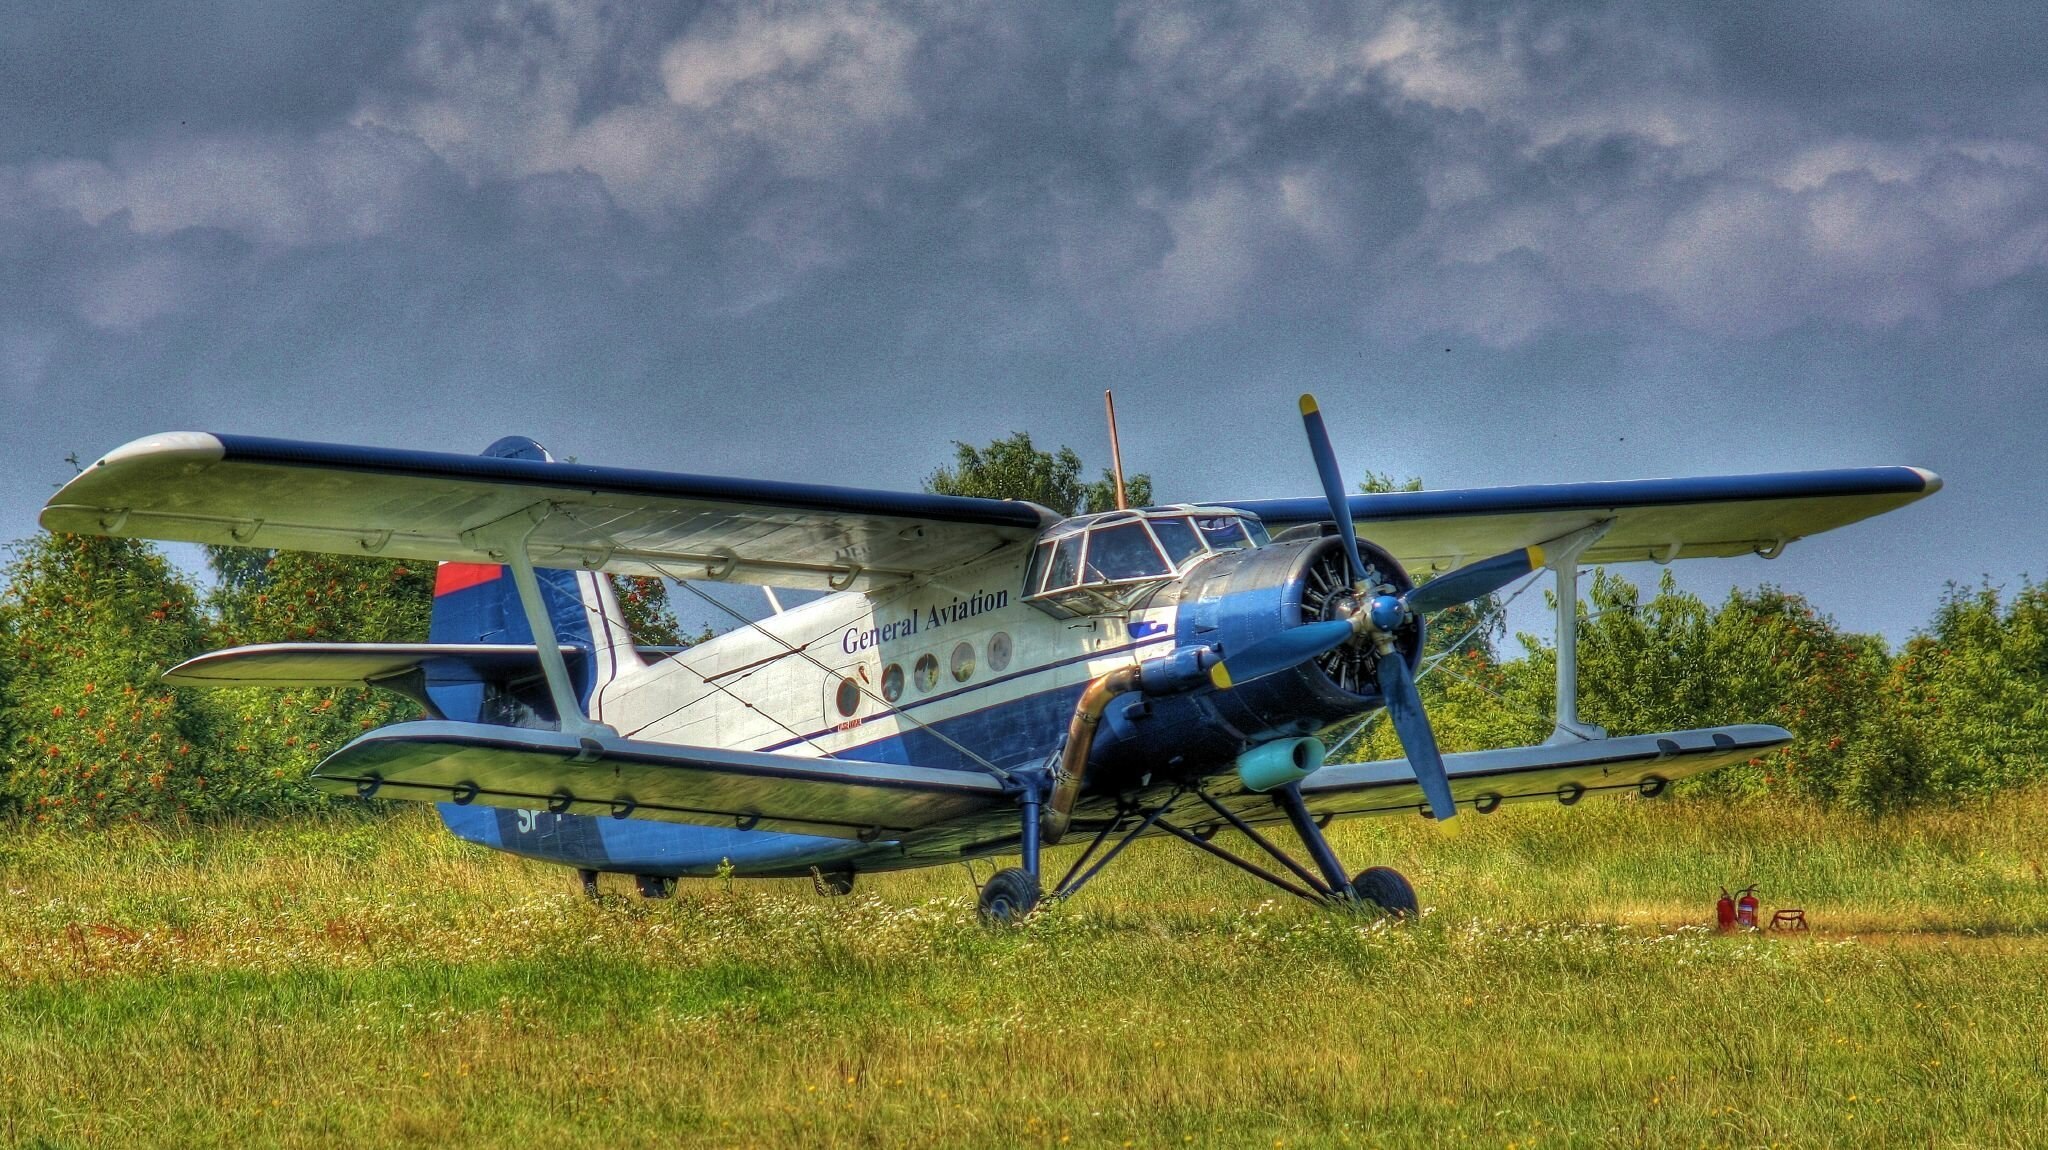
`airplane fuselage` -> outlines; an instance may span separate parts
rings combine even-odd
[[[589,703],[591,717],[636,740],[915,765],[987,773],[1041,768],[1055,757],[1082,691],[1099,675],[1187,648],[1238,649],[1300,622],[1306,568],[1333,555],[1334,540],[1316,538],[1210,554],[1120,611],[1061,619],[1024,600],[1028,550],[1015,547],[936,579],[875,592],[831,594],[726,633],[601,686]],[[1121,697],[1105,714],[1088,760],[1089,789],[1096,792],[1229,770],[1247,747],[1269,739],[1309,733],[1380,704],[1375,694],[1346,691],[1311,663],[1225,692]],[[875,870],[911,864],[894,845],[532,812],[456,808],[442,806],[451,829],[493,847],[598,869],[701,876],[729,864],[736,873],[800,874],[812,867]]]

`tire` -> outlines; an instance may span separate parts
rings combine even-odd
[[[655,875],[636,875],[635,879],[639,894],[645,899],[663,899],[671,896],[676,882],[672,877]]]
[[[814,890],[820,895],[827,897],[839,897],[849,895],[854,888],[855,874],[850,871],[837,871],[833,872],[813,872]]]
[[[1016,924],[1025,919],[1041,900],[1041,890],[1037,878],[1021,868],[1008,868],[998,872],[982,887],[978,902],[979,915],[984,924],[995,926]]]
[[[1353,888],[1364,901],[1376,907],[1384,913],[1395,918],[1409,918],[1418,915],[1419,904],[1413,887],[1401,873],[1389,867],[1375,866],[1360,872],[1352,881]]]

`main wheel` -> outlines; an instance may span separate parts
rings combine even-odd
[[[1394,918],[1415,917],[1419,909],[1417,897],[1411,884],[1401,873],[1389,867],[1375,866],[1360,872],[1352,881],[1353,887],[1360,897]]]
[[[850,871],[824,872],[813,870],[814,890],[821,896],[833,897],[850,895],[854,887],[855,875]]]
[[[642,874],[634,876],[639,894],[645,899],[661,899],[670,897],[674,891],[675,881],[674,877]]]
[[[1037,878],[1021,868],[1008,868],[998,872],[982,887],[979,897],[979,913],[983,922],[990,925],[1007,925],[1022,921],[1039,902],[1042,893]]]
[[[601,898],[598,883],[599,872],[594,869],[585,869],[579,868],[578,873],[581,888],[586,898],[592,901],[597,901]]]

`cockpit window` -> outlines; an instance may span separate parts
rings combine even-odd
[[[1170,575],[1171,571],[1142,522],[1131,521],[1090,530],[1084,577],[1087,582],[1109,582]]]
[[[1072,517],[1048,528],[1034,546],[1025,575],[1025,601],[1058,618],[1074,618],[1133,611],[1167,581],[1208,560],[1216,552],[1259,547],[1269,540],[1257,519],[1229,509],[1184,504],[1165,507],[1126,509]]]
[[[1192,557],[1203,552],[1203,547],[1189,519],[1176,517],[1150,520],[1151,528],[1164,549],[1169,562],[1176,568]]]
[[[1210,547],[1218,551],[1240,549],[1253,545],[1241,521],[1237,516],[1197,517],[1195,524]]]

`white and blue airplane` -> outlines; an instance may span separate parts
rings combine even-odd
[[[428,717],[367,732],[317,766],[316,783],[338,793],[433,802],[454,834],[490,847],[577,867],[591,891],[600,871],[636,875],[643,894],[662,895],[680,875],[811,876],[823,892],[845,893],[858,873],[1021,855],[981,885],[982,915],[1003,922],[1078,890],[1138,837],[1172,837],[1307,899],[1414,913],[1413,887],[1386,866],[1347,874],[1322,834],[1330,819],[1359,815],[1488,813],[1508,801],[1576,802],[1587,793],[1658,795],[1673,780],[1751,758],[1792,739],[1783,728],[1757,724],[1611,738],[1576,715],[1576,577],[1581,564],[1779,553],[1792,541],[1900,507],[1940,489],[1933,473],[1908,467],[1350,495],[1312,397],[1300,404],[1324,496],[1126,509],[1063,519],[1035,504],[557,463],[531,439],[505,438],[478,457],[190,432],[152,436],[117,448],[60,489],[40,516],[48,530],[439,561],[427,644],[282,644],[217,651],[173,668],[166,680],[188,686],[377,685],[417,700]],[[1442,755],[1415,687],[1426,617],[1547,567],[1557,579],[1557,731],[1541,746]],[[834,592],[680,651],[637,647],[602,572]],[[1329,765],[1319,732],[1384,707],[1406,759]],[[1041,847],[1085,835],[1089,843],[1055,883],[1041,876]],[[1309,857],[1299,862],[1268,835],[1288,823]],[[1216,840],[1229,827],[1260,853],[1248,857]]]

